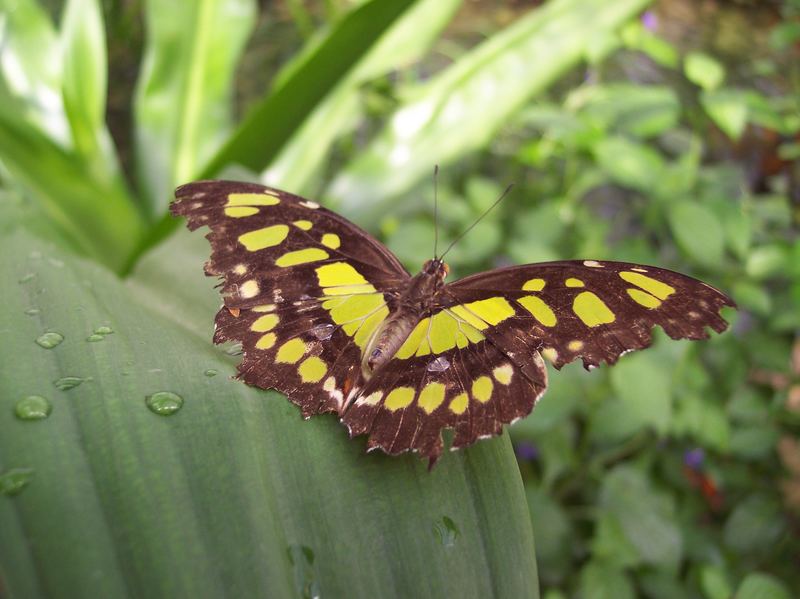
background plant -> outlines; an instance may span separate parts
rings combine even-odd
[[[790,561],[797,554],[799,354],[790,362],[800,311],[797,148],[796,2],[778,3],[754,13],[731,7],[720,20],[764,15],[748,62],[731,69],[733,50],[710,43],[672,43],[670,2],[641,15],[647,1],[556,0],[529,12],[508,5],[488,19],[454,1],[357,2],[308,7],[294,2],[259,12],[250,0],[124,3],[71,0],[62,6],[7,0],[0,4],[0,142],[3,280],[10,282],[0,326],[10,341],[2,351],[0,446],[0,587],[11,595],[384,596],[388,595],[536,596],[537,584],[528,510],[534,523],[541,581],[547,597],[784,597],[800,583]],[[381,235],[412,270],[431,254],[430,173],[435,162],[443,166],[439,189],[445,237],[457,234],[513,180],[516,192],[450,255],[456,274],[512,262],[584,257],[650,262],[688,272],[731,292],[741,307],[733,332],[703,344],[665,342],[588,376],[575,364],[551,378],[551,390],[533,415],[512,429],[521,470],[505,437],[450,456],[429,476],[414,458],[364,457],[362,443],[347,441],[332,417],[302,422],[285,399],[229,381],[237,348],[217,351],[208,342],[217,296],[199,272],[208,247],[165,215],[174,185],[203,176],[260,180],[319,198]],[[43,423],[20,418],[20,402],[31,394],[46,398],[52,412]],[[147,410],[144,398],[178,401],[161,390],[182,396],[184,406],[167,419]]]

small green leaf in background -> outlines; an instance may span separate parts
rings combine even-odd
[[[581,569],[580,577],[581,599],[607,599],[611,598],[620,599],[635,599],[635,592],[632,584],[624,572],[613,567],[599,562],[589,562]]]
[[[663,361],[659,359],[658,355],[651,352],[639,352],[622,358],[611,371],[611,381],[617,397],[622,401],[625,410],[631,414],[631,419],[639,423],[639,427],[650,426],[657,432],[661,434],[665,433],[670,425],[672,414],[672,398],[671,379]]]
[[[714,213],[705,206],[689,201],[677,201],[669,207],[669,224],[679,246],[692,260],[698,264],[711,268],[718,267],[722,261],[724,248],[724,236],[722,227]]]
[[[595,157],[598,163],[615,183],[638,191],[647,192],[659,185],[664,173],[664,163],[660,155],[650,147],[622,137],[609,136],[600,141],[594,148]]]
[[[762,573],[751,573],[745,578],[736,593],[735,599],[790,599],[792,596],[785,584],[778,579],[770,575]]]
[[[629,466],[618,466],[607,473],[603,482],[600,499],[601,505],[617,522],[622,532],[644,562],[670,569],[677,567],[683,555],[683,541],[681,533],[674,519],[674,508],[668,496],[653,489],[650,482],[641,471]]]
[[[754,494],[739,502],[734,509],[725,524],[724,531],[725,544],[732,549],[743,553],[756,554],[767,549],[771,544],[776,542],[784,530],[785,524],[780,515],[780,508],[775,502],[760,494]]]
[[[725,70],[721,63],[709,55],[701,52],[691,52],[684,58],[684,71],[687,78],[705,90],[709,91],[717,89],[723,83],[725,76]]]
[[[700,585],[706,599],[730,599],[733,590],[727,574],[722,568],[712,565],[704,565],[700,571]]]
[[[748,108],[746,98],[739,90],[721,89],[713,91],[705,91],[700,95],[701,104],[709,116],[719,128],[733,140],[739,140],[744,132],[748,117]]]

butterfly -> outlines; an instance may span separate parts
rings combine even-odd
[[[412,276],[385,246],[348,220],[308,199],[257,184],[228,181],[199,181],[178,187],[171,212],[186,217],[190,231],[207,225],[212,254],[204,269],[207,275],[221,277],[222,307],[216,315],[213,342],[240,341],[244,353],[236,375],[250,385],[278,390],[299,407],[304,418],[327,411],[337,414],[351,436],[368,435],[367,446],[393,455],[414,450],[433,464],[443,451],[442,429],[453,429],[453,450],[501,433],[504,426],[529,414],[547,387],[546,357],[557,369],[580,358],[586,368],[615,363],[622,354],[650,346],[653,326],[659,325],[674,339],[708,339],[707,327],[721,333],[728,325],[719,313],[723,306],[736,307],[732,299],[701,281],[665,269],[628,263],[592,260],[564,261],[497,268],[445,284],[448,267],[439,257],[426,262],[418,275]]]

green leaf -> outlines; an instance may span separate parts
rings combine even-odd
[[[713,565],[704,565],[700,570],[700,585],[706,599],[729,599],[732,594],[732,587],[727,574],[723,568]]]
[[[27,483],[15,496],[0,495],[0,552],[5,590],[13,597],[73,596],[78,597],[295,597],[309,590],[330,597],[480,596],[537,597],[536,565],[527,505],[508,435],[445,456],[431,473],[418,457],[366,454],[364,439],[349,440],[345,430],[332,415],[303,420],[295,406],[276,393],[256,389],[231,379],[236,359],[213,347],[209,339],[219,297],[202,273],[202,257],[176,241],[151,256],[127,285],[100,267],[65,255],[21,232],[0,238],[0,251],[20,258],[0,262],[0,278],[10,281],[0,327],[8,335],[0,356],[0,472],[32,470]],[[16,401],[34,393],[53,404],[49,418],[28,422],[14,417]],[[168,417],[148,410],[145,398],[166,390],[183,398],[183,407]],[[62,334],[63,342],[48,350],[34,341],[46,331]],[[198,305],[173,319],[176,291]],[[96,343],[86,340],[100,327],[110,327]]]
[[[646,55],[659,65],[668,69],[674,69],[678,67],[680,58],[678,52],[675,47],[668,42],[650,32],[643,26],[641,22],[638,21],[630,23],[622,29],[621,36],[624,43],[628,48],[640,51]]]
[[[763,573],[752,573],[747,575],[738,589],[735,595],[736,599],[790,599],[792,595],[787,587],[782,581],[771,575]]]
[[[97,0],[69,0],[65,6],[61,26],[61,36],[63,68],[62,92],[65,111],[69,120],[74,146],[79,153],[94,163],[97,171],[115,170],[116,162],[111,142],[105,127],[106,86],[107,74],[105,32],[101,11]],[[103,162],[109,161],[110,165]]]
[[[584,56],[590,35],[615,30],[649,2],[645,0],[626,0],[610,3],[599,0],[555,0],[540,7],[464,55],[449,68],[407,95],[413,99],[399,109],[373,142],[334,181],[328,192],[348,213],[358,211],[363,223],[375,222],[391,198],[407,191],[421,178],[429,176],[433,164],[447,165],[490,143],[498,130],[535,95],[569,70]]]
[[[231,125],[230,105],[233,76],[241,52],[255,22],[256,8],[254,0],[199,0],[191,2],[167,2],[148,0],[146,6],[147,41],[134,101],[137,169],[137,175],[151,212],[158,215],[165,211],[175,186],[198,177],[203,166],[221,146],[229,134]]]
[[[684,58],[684,73],[688,79],[702,88],[709,91],[717,89],[723,83],[725,76],[725,70],[721,63],[709,55],[701,52],[691,52]]]
[[[762,552],[768,552],[784,531],[786,524],[782,516],[780,506],[775,499],[769,496],[760,494],[753,494],[737,504],[725,523],[723,534],[725,543],[730,549],[739,553],[755,555]]]
[[[788,263],[788,249],[784,245],[776,244],[760,246],[752,249],[749,254],[745,266],[745,270],[748,276],[756,280],[763,280],[769,277],[779,276],[787,271]]]
[[[722,260],[724,248],[724,236],[722,227],[713,212],[703,205],[693,202],[684,200],[672,204],[669,208],[669,223],[678,245],[692,260],[701,265],[711,268],[718,267]]]
[[[68,144],[68,126],[61,97],[61,53],[60,44],[50,18],[36,0],[0,0],[0,26],[2,30],[2,51],[3,59],[0,63],[0,106],[10,111],[15,111],[18,119],[22,118],[61,143]]]
[[[581,95],[581,102],[586,104],[579,108],[582,117],[600,125],[605,130],[611,129],[619,132],[637,137],[653,137],[675,127],[680,114],[680,103],[674,91],[666,86],[645,86],[621,83],[580,88],[577,93]]]
[[[307,186],[313,173],[323,165],[329,156],[332,144],[336,137],[355,126],[363,112],[360,87],[366,82],[416,60],[421,57],[461,4],[461,0],[420,0],[399,17],[373,46],[368,50],[351,71],[343,76],[336,86],[319,104],[272,161],[262,179],[271,184],[300,192]],[[307,60],[311,54],[310,49],[292,62],[278,77],[278,86],[281,78],[287,78]]]
[[[631,599],[635,598],[634,587],[624,572],[614,567],[596,561],[592,561],[582,568],[580,575],[580,586],[582,599]]]
[[[601,139],[594,147],[594,152],[596,160],[614,182],[622,186],[629,187],[646,194],[652,192],[658,181],[662,180],[665,167],[664,162],[659,153],[647,145],[635,142],[620,136],[609,136]]]
[[[600,500],[602,508],[608,512],[618,523],[625,537],[638,552],[640,559],[644,562],[668,568],[676,568],[680,561],[683,551],[683,541],[681,532],[675,521],[674,508],[670,498],[653,490],[648,479],[640,471],[629,466],[618,466],[606,474],[602,487]]]
[[[701,104],[709,116],[719,128],[733,140],[738,141],[743,133],[748,119],[748,108],[746,95],[738,90],[728,89],[722,89],[714,91],[704,91],[700,97]]]
[[[22,188],[40,204],[47,215],[71,241],[75,250],[91,256],[115,270],[121,270],[142,236],[143,222],[121,181],[96,177],[83,160],[63,149],[34,127],[0,104],[0,157],[14,184]]]
[[[651,426],[660,434],[665,434],[671,424],[672,410],[672,389],[669,363],[665,363],[656,353],[640,352],[623,358],[611,371],[611,381],[616,394],[624,404],[624,409],[631,414],[631,419],[639,423],[639,427]]]
[[[267,96],[253,107],[233,135],[202,170],[202,177],[212,177],[229,164],[237,164],[259,172],[272,162],[287,142],[320,103],[357,64],[397,19],[413,6],[417,0],[396,0],[392,2],[368,0],[345,14],[324,39],[314,43],[302,62],[296,61],[289,75],[285,74]]]

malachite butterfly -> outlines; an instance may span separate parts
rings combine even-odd
[[[444,284],[448,268],[440,259],[429,260],[418,275],[412,277],[390,251],[362,229],[316,203],[289,193],[255,184],[226,181],[201,181],[178,187],[171,211],[187,218],[190,230],[208,225],[212,253],[205,270],[208,275],[222,277],[223,306],[216,315],[214,342],[241,341],[244,353],[237,376],[255,387],[277,389],[300,407],[303,417],[334,411],[352,436],[368,434],[367,447],[394,454],[412,450],[434,463],[443,450],[442,429],[454,429],[452,449],[501,433],[503,426],[529,414],[548,385],[544,357],[557,368],[579,358],[587,369],[605,362],[613,365],[622,354],[651,345],[653,327],[658,324],[674,339],[708,339],[707,327],[721,333],[728,325],[719,313],[723,306],[736,306],[729,297],[701,281],[665,269],[628,263],[591,260],[553,262],[500,268]]]

